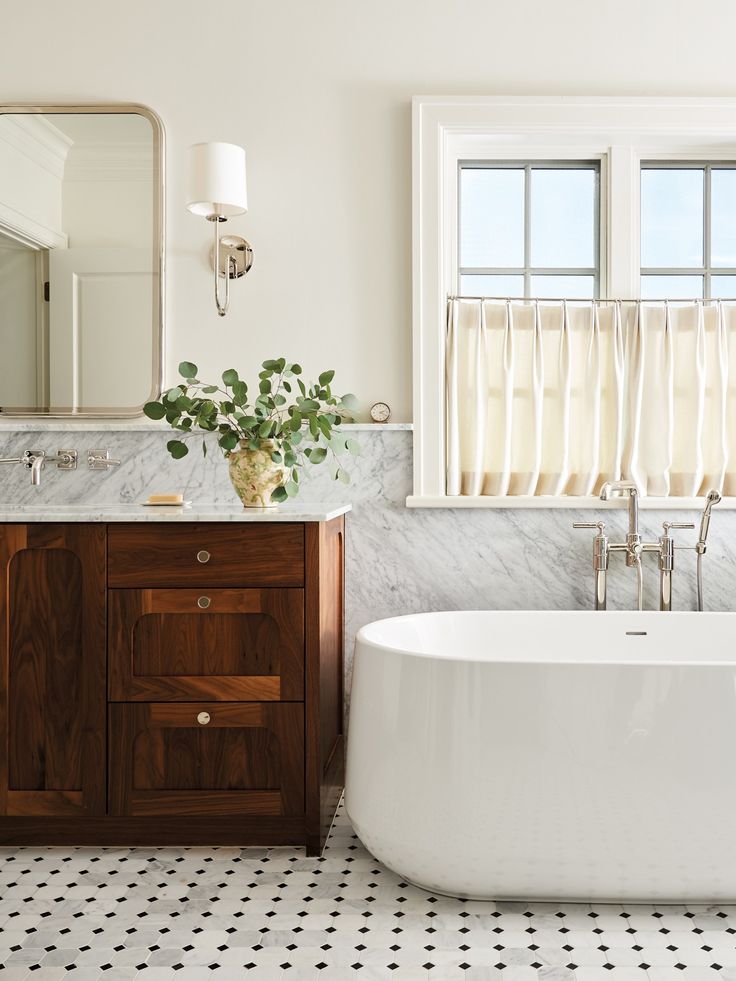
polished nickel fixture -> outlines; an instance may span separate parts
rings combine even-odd
[[[712,507],[722,499],[720,493],[714,489],[708,493],[702,515],[698,542],[693,546],[676,546],[670,533],[671,529],[695,529],[694,523],[663,522],[663,533],[656,542],[643,542],[639,529],[639,493],[636,484],[631,481],[610,481],[602,486],[600,494],[601,501],[608,501],[615,496],[626,496],[628,500],[628,529],[625,542],[610,542],[603,522],[577,522],[572,525],[577,529],[593,529],[597,531],[593,545],[593,559],[595,583],[594,608],[603,612],[607,606],[607,578],[610,554],[620,552],[624,554],[627,567],[635,570],[637,585],[637,610],[643,610],[643,580],[642,555],[649,552],[657,554],[660,574],[660,611],[672,611],[672,575],[675,564],[675,550],[694,550],[697,555],[697,592],[698,610],[703,611],[702,557],[705,553]]]
[[[42,472],[47,465],[54,466],[58,469],[64,471],[77,470],[79,455],[77,449],[59,449],[55,455],[51,455],[40,449],[26,449],[20,457],[10,458],[0,458],[0,464],[17,464],[30,471],[32,486],[40,486]],[[87,453],[87,467],[88,471],[108,470],[121,465],[121,460],[111,458],[108,449],[89,449]]]
[[[228,310],[230,299],[230,280],[241,278],[250,270],[253,262],[253,251],[249,243],[238,235],[220,235],[220,224],[231,217],[245,213],[247,208],[246,157],[244,148],[230,143],[211,142],[195,144],[189,148],[189,183],[187,201],[187,209],[194,214],[204,217],[214,224],[214,244],[211,254],[214,276],[215,301],[218,314],[224,317]],[[219,278],[224,278],[224,294],[221,300]]]
[[[31,482],[33,486],[41,486],[41,473],[46,465],[53,465],[62,470],[77,470],[78,452],[74,449],[60,449],[55,456],[47,455],[44,450],[28,449],[18,458],[0,458],[0,464],[19,464],[31,472]]]

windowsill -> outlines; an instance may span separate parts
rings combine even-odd
[[[625,498],[613,498],[604,502],[598,496],[575,497],[546,497],[518,496],[502,497],[480,496],[422,496],[412,495],[406,498],[406,508],[500,509],[559,509],[594,510],[627,509],[628,503]],[[704,503],[704,497],[673,498],[639,497],[639,506],[641,510],[702,510]],[[736,509],[736,497],[724,497],[718,505],[718,509]]]

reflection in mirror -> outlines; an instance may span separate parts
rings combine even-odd
[[[139,414],[144,403],[158,394],[160,385],[162,327],[163,185],[163,132],[156,115],[141,107],[4,107],[0,109],[0,362],[0,410],[3,414],[22,413],[126,416]]]

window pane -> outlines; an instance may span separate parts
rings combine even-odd
[[[594,295],[594,276],[569,276],[533,275],[531,279],[531,297],[541,297],[553,299],[592,299]]]
[[[690,299],[703,297],[703,277],[697,276],[641,276],[641,299]]]
[[[711,296],[714,298],[727,299],[736,299],[736,276],[722,276],[712,276],[711,283]]]
[[[474,168],[462,168],[460,172],[460,265],[464,267],[522,267],[524,263],[524,171],[520,169]]]
[[[504,298],[509,297],[524,297],[524,276],[504,275],[461,275],[460,280],[460,290],[462,295],[473,296],[483,296]]]
[[[711,261],[713,266],[736,266],[736,169],[715,170],[711,171],[711,209],[712,223],[711,250],[712,256]]]
[[[595,267],[596,172],[591,169],[545,169],[533,168],[531,175],[531,265],[547,267]]]
[[[704,171],[699,169],[661,169],[643,168],[641,174],[641,237],[642,267],[690,267],[703,265],[703,237]]]

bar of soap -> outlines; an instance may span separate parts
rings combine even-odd
[[[180,493],[176,494],[151,494],[148,499],[148,504],[166,504],[175,505],[183,503],[183,494]]]

